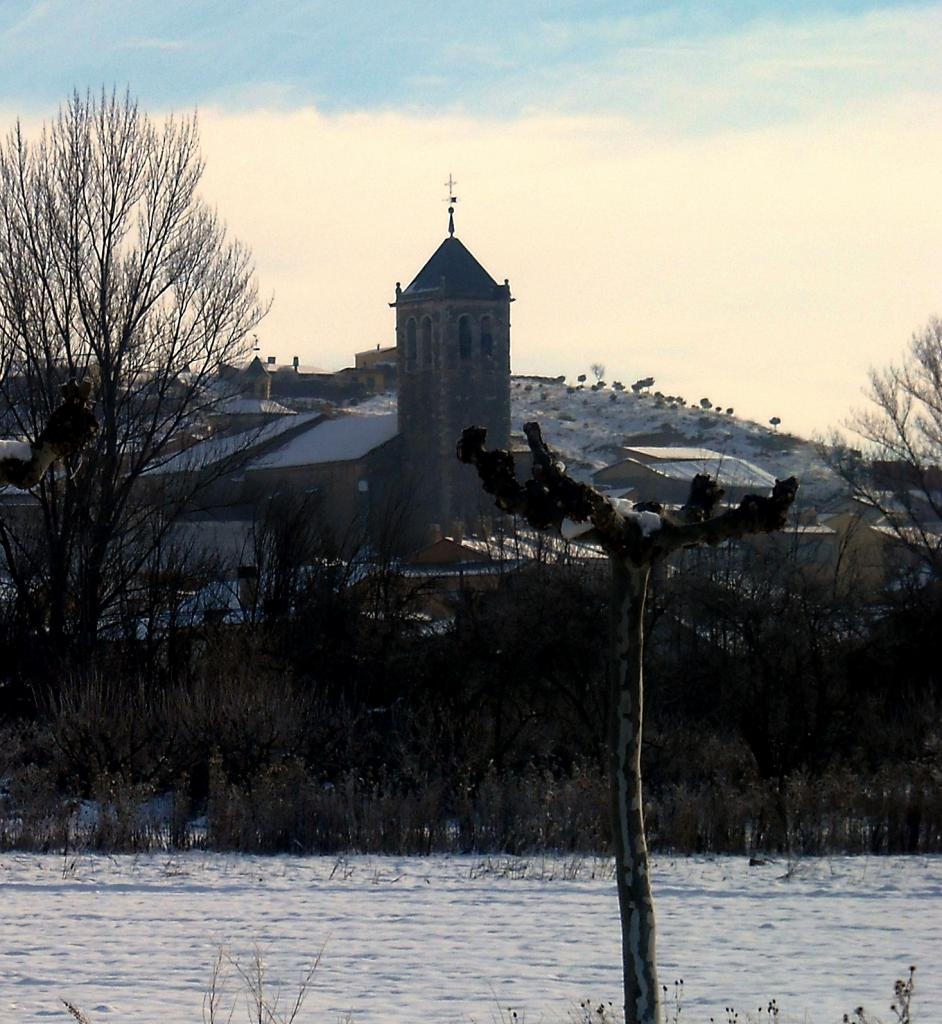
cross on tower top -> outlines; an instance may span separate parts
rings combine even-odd
[[[457,183],[450,172],[448,181],[444,183],[448,193],[448,197],[447,201],[452,204],[458,202],[457,198],[454,194]]]
[[[449,204],[448,210],[449,216],[449,236],[454,236],[454,205],[458,200],[457,196],[454,194],[457,183],[450,172],[448,180],[445,185],[448,191],[447,199],[446,200]]]

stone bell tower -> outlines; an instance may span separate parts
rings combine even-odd
[[[507,447],[510,429],[510,289],[508,281],[498,285],[454,233],[454,195],[450,199],[448,235],[405,290],[396,284],[396,336],[398,371],[398,423],[402,446],[406,487],[414,488],[414,503],[426,525],[433,522],[450,532],[460,524],[473,529],[481,512],[493,510],[492,502],[482,493],[474,468],[458,463],[455,445],[464,427],[477,424],[488,428],[488,447]]]

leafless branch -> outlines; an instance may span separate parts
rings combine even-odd
[[[531,478],[520,483],[511,452],[485,448],[486,432],[482,427],[467,427],[457,445],[458,459],[476,467],[485,490],[494,495],[499,509],[524,517],[533,528],[563,533],[564,522],[591,523],[592,529],[581,538],[598,544],[609,554],[639,564],[666,555],[679,548],[703,543],[714,544],[748,534],[781,530],[799,487],[795,477],[777,482],[770,496],[747,495],[738,506],[714,517],[713,512],[724,493],[710,477],[700,474],[693,479],[687,503],[675,513],[652,504],[639,505],[629,514],[593,488],[570,477],[555,452],[544,442],[538,423],[523,425],[532,456]],[[656,513],[660,521],[656,528],[647,527],[639,513]]]

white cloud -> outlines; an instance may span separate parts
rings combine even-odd
[[[262,288],[275,293],[275,306],[261,333],[264,352],[333,367],[350,362],[354,350],[392,341],[391,301],[397,279],[406,285],[445,234],[444,180],[453,171],[459,183],[458,234],[499,281],[509,276],[514,292],[513,359],[518,370],[576,374],[598,359],[623,380],[653,374],[662,389],[696,399],[703,395],[757,417],[781,416],[786,427],[825,428],[855,404],[869,365],[890,361],[931,313],[940,312],[938,167],[942,166],[942,66],[937,55],[942,9],[937,5],[753,22],[735,31],[718,32],[708,13],[688,25],[673,7],[649,16],[588,21],[534,19],[531,36],[493,34],[494,48],[464,50],[465,63],[488,70],[469,84],[427,40],[415,51],[443,57],[401,65],[416,112],[369,111],[329,116],[297,99],[311,94],[311,82],[283,76],[272,62],[259,61],[261,80],[230,88],[201,113],[208,195],[257,256]],[[138,40],[166,38],[150,24],[139,29]],[[428,114],[457,107],[490,114]],[[36,5],[48,18],[60,5]]]
[[[532,46],[518,46],[519,74],[484,81],[463,100],[466,109],[587,112],[603,110],[637,118],[654,130],[700,134],[732,127],[752,127],[834,111],[904,92],[942,90],[942,63],[938,59],[938,41],[942,36],[942,6],[915,6],[878,9],[862,14],[825,12],[788,17],[767,15],[732,27],[719,27],[708,18],[682,18],[675,7],[657,15],[564,22],[535,35]]]

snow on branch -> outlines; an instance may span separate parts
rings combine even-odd
[[[531,477],[522,483],[518,480],[513,456],[509,451],[486,449],[486,428],[474,426],[465,429],[457,444],[458,460],[476,467],[484,489],[494,495],[498,508],[523,517],[533,528],[554,531],[566,539],[577,537],[599,544],[610,556],[624,558],[639,565],[683,547],[704,543],[713,544],[750,534],[781,530],[799,487],[795,476],[775,483],[771,496],[747,495],[738,506],[715,516],[714,511],[725,493],[713,478],[702,473],[693,478],[687,502],[678,510],[667,510],[653,501],[632,505],[622,499],[609,499],[593,488],[570,477],[555,452],[544,442],[538,423],[526,423],[523,428],[532,454]]]
[[[78,382],[73,379],[61,387],[62,401],[52,414],[46,426],[35,443],[8,441],[0,445],[0,485],[11,485],[21,489],[27,489],[36,485],[55,461],[76,454],[89,443],[98,431],[98,425],[92,410],[91,381]]]

